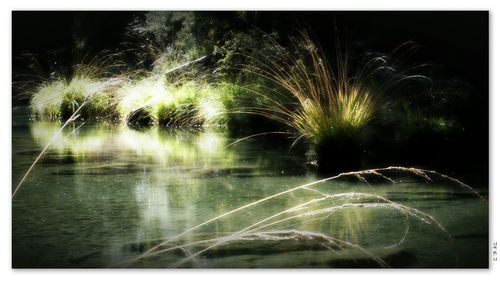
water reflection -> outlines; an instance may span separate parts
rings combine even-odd
[[[267,193],[272,194],[276,188],[287,188],[296,183],[292,180],[281,182],[275,178],[259,178],[259,170],[265,170],[272,155],[260,158],[258,152],[251,158],[245,157],[242,162],[233,148],[224,148],[228,141],[224,131],[174,131],[155,128],[139,131],[123,126],[96,125],[89,128],[76,125],[68,129],[51,145],[49,157],[72,157],[74,167],[57,171],[56,175],[73,175],[76,183],[90,176],[128,176],[130,185],[135,187],[134,200],[140,213],[140,219],[137,228],[137,242],[163,238],[182,231],[210,217],[262,197]],[[346,210],[312,222],[304,219],[291,222],[276,227],[292,226],[301,229],[332,233],[342,239],[356,241],[362,230],[361,226],[366,226],[366,216],[360,215],[360,210]],[[273,201],[259,210],[241,215],[207,227],[203,232],[222,233],[238,230],[242,226],[259,220],[290,207],[314,198],[314,194],[307,192],[298,192],[280,201]],[[45,146],[60,128],[60,124],[50,123],[33,123],[31,133],[41,148]],[[248,176],[245,181],[230,176],[243,174]],[[88,190],[77,189],[84,199],[87,195]],[[211,208],[209,212],[200,212],[207,207]],[[245,148],[251,152],[257,148]],[[115,177],[106,181],[114,181]],[[200,209],[201,204],[207,205]]]
[[[201,162],[205,166],[229,165],[234,162],[234,152],[230,149],[224,149],[227,138],[223,131],[198,130],[188,131],[175,131],[158,128],[152,128],[141,131],[134,130],[122,125],[94,125],[89,128],[84,125],[80,127],[76,124],[71,127],[65,129],[59,137],[50,145],[50,151],[60,156],[70,156],[78,162],[90,161],[93,157],[97,161],[108,156],[119,159],[123,156],[135,158],[143,162],[151,162],[155,164],[166,166],[181,165],[189,167],[194,166]],[[31,131],[33,137],[40,147],[44,147],[58,131],[62,125],[56,123],[46,122],[37,122],[32,124]]]
[[[89,176],[98,176],[101,181],[110,182],[116,181],[116,176],[127,177],[129,186],[134,186],[133,197],[140,216],[137,226],[136,241],[142,242],[166,237],[178,233],[215,215],[271,194],[278,189],[286,189],[299,182],[305,182],[305,179],[266,177],[275,155],[268,152],[264,154],[256,152],[259,148],[243,146],[243,151],[225,147],[229,141],[224,131],[218,130],[176,131],[154,128],[137,131],[124,126],[101,125],[81,126],[75,125],[66,129],[55,141],[49,149],[48,159],[72,158],[72,166],[60,167],[55,174],[73,176],[75,182],[85,181]],[[288,197],[271,202],[260,209],[225,220],[206,227],[202,232],[216,234],[230,232],[290,207],[314,198],[314,194],[299,191]],[[356,212],[345,211],[331,216],[337,223],[331,223],[329,217],[313,224],[305,220],[288,223],[296,228],[333,232],[349,240],[355,240],[360,230],[358,226],[363,225],[363,217]],[[40,148],[44,147],[60,128],[59,124],[47,122],[32,123],[31,133]],[[77,188],[83,199],[88,191]],[[182,239],[189,240],[195,239],[188,236]],[[329,225],[327,230],[323,225]]]
[[[171,237],[215,216],[281,191],[316,180],[315,176],[301,173],[285,173],[293,167],[301,167],[304,158],[288,153],[288,147],[263,148],[257,143],[243,142],[231,147],[225,146],[233,141],[221,130],[172,131],[155,128],[138,131],[122,126],[85,124],[80,127],[76,124],[65,131],[52,145],[25,188],[13,204],[13,242],[16,265],[69,266],[109,266],[139,254],[166,237]],[[359,208],[284,221],[262,231],[293,229],[321,233],[374,248],[395,244],[404,235],[406,218],[394,211]],[[239,244],[227,244],[228,250],[220,249],[205,257],[207,266],[255,266],[255,259],[248,260],[249,256],[258,254],[258,260],[274,257],[277,266],[291,266],[300,261],[296,266],[307,266],[318,262],[317,253],[295,242],[273,244],[268,241],[245,241]],[[298,190],[285,196],[277,198],[209,224],[183,237],[179,244],[227,235],[290,208],[319,197],[316,193],[304,190]],[[417,207],[436,208],[439,202],[428,200],[410,188],[395,189],[391,186],[370,187],[362,184],[327,182],[317,187],[328,194],[354,191],[380,194],[417,202]],[[40,151],[60,128],[59,123],[31,123],[31,131],[22,132],[28,139],[30,133],[34,143],[23,151]],[[175,253],[169,256],[156,256],[135,265],[149,267],[166,266],[185,256]],[[306,210],[312,211],[346,202],[346,197],[333,201],[323,201]],[[455,218],[456,209],[464,205],[461,200],[460,204],[439,210],[442,218]],[[435,235],[435,230],[430,226],[416,229],[421,233],[433,235],[435,249],[443,241]],[[32,155],[21,154],[14,158],[13,169],[19,169],[18,163],[33,159]],[[328,259],[343,257],[326,250],[322,258],[328,267]],[[290,252],[290,256],[282,257],[283,250]],[[193,252],[198,249],[186,249]]]

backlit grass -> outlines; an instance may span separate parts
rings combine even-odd
[[[111,118],[115,116],[113,110],[113,98],[111,93],[101,89],[104,85],[104,81],[95,80],[90,78],[76,77],[68,81],[62,79],[42,84],[33,95],[31,102],[32,111],[41,118],[56,119],[60,118],[65,120],[74,113],[79,106],[87,99],[89,100],[87,106],[82,110],[81,117],[87,119]]]
[[[121,262],[116,266],[129,266],[143,259],[160,254],[166,254],[182,247],[201,246],[196,252],[190,254],[185,258],[174,262],[168,267],[179,267],[206,252],[238,240],[248,241],[249,236],[262,234],[267,235],[280,233],[298,233],[297,230],[289,228],[290,223],[302,220],[317,221],[324,224],[325,219],[332,217],[343,211],[357,210],[378,209],[393,211],[403,219],[402,225],[406,225],[406,230],[399,241],[385,247],[393,247],[402,243],[408,238],[407,233],[411,226],[409,219],[432,226],[448,238],[452,239],[445,227],[431,215],[422,211],[390,200],[380,195],[360,192],[330,193],[318,190],[318,185],[327,181],[333,181],[348,177],[354,177],[365,183],[369,184],[368,177],[374,177],[395,184],[399,182],[392,177],[391,173],[397,173],[401,175],[412,175],[423,179],[427,181],[442,180],[452,183],[458,188],[462,188],[486,202],[485,198],[472,188],[455,178],[430,170],[402,167],[388,167],[382,168],[341,173],[337,175],[291,188],[241,206],[202,222],[176,235],[169,237],[135,257]],[[255,222],[248,223],[247,226],[227,235],[183,244],[178,243],[187,235],[191,235],[204,226],[219,221],[224,218],[258,206],[266,202],[291,194],[299,190],[314,194],[315,198],[298,204],[292,207],[281,210]],[[320,241],[325,242],[324,237],[330,243],[322,244],[325,248],[337,254],[333,249],[353,248],[369,256],[382,267],[387,267],[386,262],[362,247],[358,244],[321,233],[312,233],[309,231],[300,233],[307,235],[320,236]],[[312,236],[307,240],[314,240]],[[297,226],[292,223],[291,226]]]
[[[291,128],[293,133],[316,144],[340,134],[355,135],[366,126],[373,116],[376,108],[375,89],[369,76],[369,72],[365,69],[356,75],[350,76],[348,61],[342,54],[337,54],[336,71],[331,67],[324,54],[312,41],[305,33],[298,44],[295,51],[289,51],[283,48],[280,56],[273,58],[254,58],[256,65],[251,71],[274,82],[289,102],[285,103],[281,100],[270,97],[264,93],[259,94],[268,97],[265,105],[255,108],[249,108],[250,112],[264,116],[277,121]]]
[[[74,76],[68,79],[61,78],[39,85],[33,92],[31,100],[32,112],[41,119],[49,119],[54,120],[61,119],[66,120],[85,102],[85,106],[79,111],[79,117],[86,120],[97,120],[114,121],[120,119],[131,125],[147,126],[154,125],[169,127],[185,127],[219,125],[225,125],[227,112],[227,102],[231,83],[213,84],[202,78],[196,79],[179,70],[180,74],[171,73],[164,69],[168,64],[162,61],[160,70],[157,66],[149,72],[140,71],[110,76],[113,78],[101,78],[95,73],[91,71],[85,71],[75,72]],[[120,83],[114,83],[112,87],[108,87],[106,83],[113,79],[118,79]]]
[[[191,81],[186,82],[180,85],[170,85],[163,79],[151,79],[147,78],[127,85],[118,92],[118,110],[122,119],[126,120],[130,123],[139,122],[137,118],[148,119],[148,125],[157,125],[167,127],[189,127],[207,125],[224,125],[227,109],[224,102],[228,97],[228,93],[225,88],[203,82]],[[134,112],[140,116],[130,116]]]
[[[87,64],[79,64],[73,67],[73,74],[67,77],[62,75],[50,81],[46,81],[40,84],[31,90],[32,94],[30,104],[33,113],[41,119],[60,119],[67,120],[85,101],[86,103],[79,113],[80,117],[86,119],[111,119],[116,118],[114,92],[119,85],[121,85],[123,78],[121,75],[113,75],[112,79],[109,70],[116,65],[111,62],[113,56],[102,54],[97,56]]]

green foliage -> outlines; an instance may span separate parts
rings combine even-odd
[[[61,118],[64,120],[68,119],[80,106],[87,99],[89,104],[81,111],[81,117],[86,119],[99,118],[107,118],[114,116],[112,103],[113,98],[110,93],[101,91],[104,82],[87,78],[82,78],[78,77],[68,81],[60,79],[42,84],[34,93],[31,100],[31,105],[33,113],[37,114],[40,118],[56,119]]]
[[[416,108],[413,109],[408,106],[404,106],[403,109],[404,114],[401,118],[400,122],[401,126],[399,130],[402,138],[411,138],[417,135],[426,134],[445,135],[457,130],[460,127],[457,122],[451,119],[445,117],[437,112],[433,114],[428,112],[424,112],[423,110]]]
[[[148,112],[154,122],[162,126],[175,127],[187,127],[205,125],[225,125],[228,100],[230,100],[232,94],[228,89],[232,88],[231,84],[211,84],[201,81],[190,81],[177,85],[170,84],[164,79],[155,79],[145,78],[145,79],[129,84],[121,88],[118,92],[118,110],[122,118],[126,118],[128,114],[141,108]]]
[[[241,71],[241,67],[247,63],[247,58],[241,55],[252,52],[274,54],[273,45],[262,39],[267,36],[277,37],[276,32],[268,36],[258,29],[259,14],[254,12],[240,12],[228,13],[218,16],[217,12],[210,13],[202,12],[172,11],[147,12],[137,17],[128,29],[128,34],[135,45],[133,54],[138,56],[140,62],[151,61],[154,68],[167,69],[172,65],[167,62],[189,61],[205,55],[209,56],[208,63],[214,66],[212,73],[215,78],[233,82],[242,80],[246,73]],[[172,60],[173,56],[177,56],[177,60]]]
[[[282,100],[270,97],[266,92],[261,93],[266,99],[263,107],[255,107],[252,112],[282,123],[292,129],[293,133],[315,144],[321,143],[341,134],[355,136],[364,128],[373,116],[376,105],[374,90],[371,86],[371,80],[365,75],[349,76],[347,61],[340,55],[337,62],[338,71],[334,72],[328,63],[324,55],[313,43],[307,35],[303,34],[299,43],[295,47],[295,51],[289,51],[275,43],[282,51],[279,56],[271,59],[261,56],[256,58],[257,65],[255,69],[255,73],[270,80],[280,87],[283,94],[288,97],[289,102],[284,104]]]
[[[86,119],[91,119],[105,121],[115,121],[119,118],[119,114],[117,111],[116,101],[115,95],[113,91],[105,90],[107,91],[100,91],[94,94],[90,100],[89,99],[87,106],[82,107],[82,116]]]
[[[30,103],[33,113],[34,113],[41,117],[47,117],[51,119],[55,119],[59,116],[61,104],[62,104],[63,96],[62,94],[66,86],[64,81],[59,80],[51,82],[46,82],[39,86],[32,96]]]
[[[111,120],[118,119],[126,120],[133,115],[147,123],[164,126],[184,127],[206,125],[225,125],[249,128],[255,124],[265,124],[254,118],[261,117],[271,121],[268,125],[278,123],[296,137],[302,137],[314,144],[340,137],[355,137],[361,135],[372,122],[386,120],[409,135],[418,130],[432,130],[444,132],[457,125],[447,116],[418,111],[419,105],[409,110],[402,110],[402,104],[408,103],[409,95],[399,92],[395,94],[378,85],[373,76],[371,67],[395,73],[405,73],[399,68],[389,68],[385,62],[391,58],[385,56],[362,62],[352,62],[339,50],[326,54],[305,35],[296,40],[291,37],[288,42],[277,32],[265,33],[259,30],[259,13],[249,12],[233,12],[220,17],[213,13],[189,12],[147,12],[136,18],[128,29],[128,34],[137,42],[133,51],[140,63],[121,74],[109,72],[109,61],[97,59],[86,65],[75,65],[73,76],[67,79],[59,79],[39,85],[32,97],[31,106],[35,114],[53,119],[69,117],[85,100],[89,103],[81,110],[81,117],[87,119]],[[101,77],[124,76],[128,79],[117,88],[97,90],[106,80]],[[209,55],[205,61],[175,70],[177,67],[205,55]],[[409,79],[406,73],[386,79],[392,82]],[[274,29],[272,23],[268,29]],[[283,41],[292,45],[286,46]],[[351,71],[358,68],[362,71]]]

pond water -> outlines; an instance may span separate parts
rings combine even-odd
[[[12,249],[13,267],[117,267],[144,253],[161,242],[214,217],[265,197],[320,179],[304,166],[306,159],[303,152],[288,149],[290,145],[271,143],[260,138],[248,139],[229,146],[235,140],[222,129],[201,130],[131,129],[123,125],[100,125],[77,122],[65,129],[34,169],[12,201]],[[416,177],[407,177],[399,184],[381,183],[368,185],[362,182],[348,181],[329,181],[312,186],[310,190],[299,189],[211,222],[159,247],[163,252],[135,260],[127,266],[155,268],[175,266],[186,267],[377,267],[381,265],[371,255],[378,257],[392,267],[488,267],[488,205],[466,190],[443,182],[430,183]],[[49,122],[33,122],[14,115],[12,135],[12,182],[15,187],[32,162],[62,125]],[[447,231],[387,205],[371,196],[378,195],[426,213],[436,219]],[[261,220],[260,229],[231,239],[194,243],[230,235]],[[322,197],[326,194],[348,194],[319,201],[305,208],[292,210],[285,214],[272,216],[293,207]],[[180,264],[175,263],[210,246],[215,241],[221,243]],[[487,186],[474,186],[483,196],[487,197]],[[347,208],[327,209],[341,204]],[[373,195],[353,195],[354,191]],[[183,244],[170,252],[166,250]]]

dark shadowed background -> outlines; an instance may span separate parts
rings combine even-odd
[[[472,169],[476,175],[485,181],[488,177],[489,75],[489,15],[487,11],[412,12],[372,12],[368,11],[350,12],[311,11],[303,12],[254,12],[260,14],[257,27],[266,32],[274,30],[284,34],[288,32],[292,33],[304,27],[308,28],[326,52],[335,45],[336,33],[354,46],[359,46],[365,50],[388,53],[402,43],[412,41],[421,46],[417,54],[417,60],[422,63],[432,63],[439,67],[439,77],[457,81],[466,86],[467,93],[470,97],[457,113],[466,133],[460,143],[461,151],[457,158],[466,159],[469,164],[465,169]],[[69,65],[76,63],[82,57],[78,49],[83,49],[89,55],[95,54],[102,50],[118,50],[124,39],[124,33],[128,24],[141,12],[115,12],[111,11],[99,12],[72,12],[68,11],[54,12],[21,11],[13,13],[12,35],[13,42],[12,55],[14,76],[28,72],[29,65],[21,59],[25,53],[36,54],[42,65],[58,64]],[[13,106],[28,104],[27,100],[15,98],[20,93],[13,91]],[[233,12],[205,12],[214,17],[228,17]],[[84,42],[83,46],[75,46],[76,42]],[[452,164],[454,159],[447,159]]]

